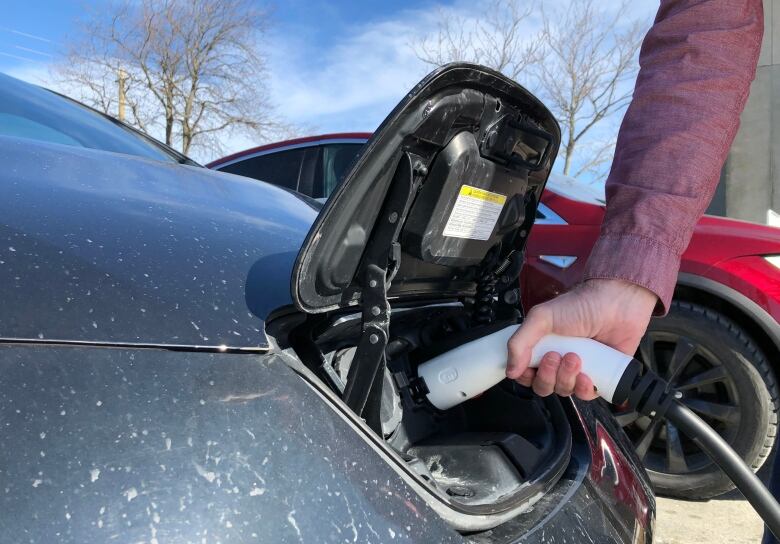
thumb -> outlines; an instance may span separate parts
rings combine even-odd
[[[526,319],[508,341],[508,358],[506,376],[511,379],[518,379],[529,366],[533,347],[547,334],[552,333],[552,321],[549,312],[542,305],[534,308],[530,311]]]

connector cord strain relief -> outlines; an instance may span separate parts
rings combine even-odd
[[[629,363],[619,381],[611,402],[616,405],[627,403],[633,409],[643,415],[651,417],[664,417],[670,405],[675,399],[675,391],[670,391],[668,383],[653,372],[643,367],[642,363],[633,358]]]

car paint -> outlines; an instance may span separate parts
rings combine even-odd
[[[778,269],[766,261],[762,256],[749,255],[722,261],[708,271],[707,277],[744,295],[752,301],[756,303],[777,322],[780,322],[780,285]]]
[[[263,323],[271,310],[291,303],[288,271],[317,212],[293,193],[240,177],[173,163],[167,164],[132,156],[37,141],[0,137],[0,160],[4,166],[0,196],[0,338],[8,340],[199,346],[221,349],[268,349]]]
[[[523,542],[554,543],[557,536],[609,543],[633,542],[636,533],[651,542],[654,500],[645,480],[615,428],[604,428],[615,440],[578,437],[573,460],[566,474],[534,508],[489,532],[465,538],[451,529],[355,430],[351,424],[322,402],[321,395],[294,371],[288,354],[197,353],[144,348],[100,348],[85,346],[0,345],[0,369],[5,377],[0,409],[6,414],[0,460],[5,475],[0,534],[33,544],[129,541],[211,541],[309,542],[330,541],[367,542],[509,542],[523,534]],[[598,405],[577,404],[588,434],[611,424],[609,415]]]
[[[0,494],[0,534],[4,542],[54,543],[163,542],[297,542],[345,541],[354,542],[463,542],[381,458],[286,363],[284,354],[196,353],[156,349],[2,345],[0,349],[0,371],[4,376],[0,407],[4,417],[1,454],[4,492]]]

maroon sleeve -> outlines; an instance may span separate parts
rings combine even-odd
[[[623,279],[653,291],[660,299],[659,313],[668,311],[677,277],[681,255],[687,246],[694,227],[711,199],[729,148],[734,138],[756,68],[763,30],[762,0],[663,0],[653,25],[644,40],[640,53],[640,68],[632,100],[621,125],[611,171],[606,184],[607,207],[599,238],[592,251],[585,270],[585,279],[602,278]]]

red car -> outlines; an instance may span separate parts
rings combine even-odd
[[[777,429],[779,394],[776,376],[780,371],[780,229],[706,215],[697,225],[690,246],[684,254],[673,305],[667,318],[653,320],[637,356],[683,392],[686,403],[721,433],[756,470],[764,463],[772,448]],[[521,278],[521,294],[526,309],[552,297],[578,283],[604,214],[603,198],[597,190],[568,177],[551,175],[527,247],[527,263]],[[254,148],[213,161],[208,167],[269,182],[325,201],[371,135],[367,133],[346,133],[295,139]],[[672,424],[617,410],[616,417],[634,443],[659,493],[687,498],[708,498],[732,489],[730,482],[686,436],[680,434]]]

